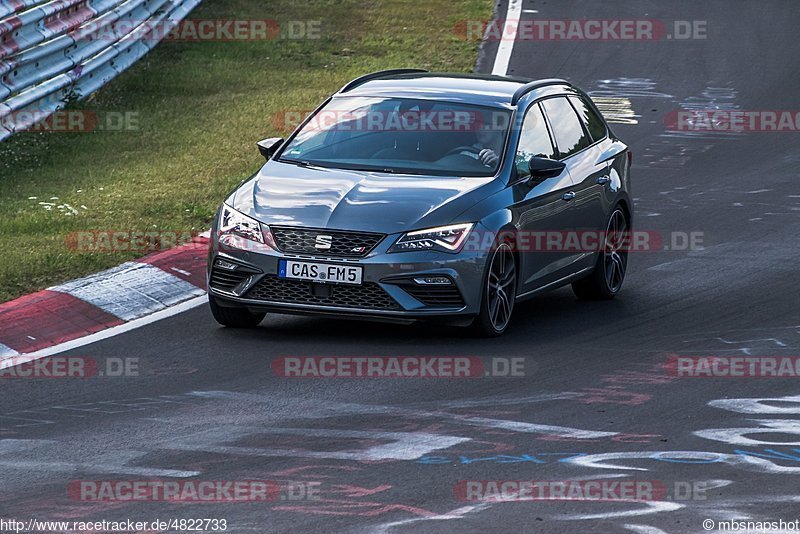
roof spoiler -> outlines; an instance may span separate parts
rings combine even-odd
[[[339,92],[344,93],[349,91],[369,81],[386,77],[405,74],[426,73],[429,71],[422,69],[404,68],[402,69],[392,69],[379,71],[367,74],[357,78],[351,81],[341,88]]]
[[[520,100],[528,93],[536,89],[547,86],[558,85],[566,85],[572,87],[572,84],[563,79],[551,78],[553,79],[544,79],[531,82],[524,85],[517,89],[512,98],[511,105],[517,105]]]

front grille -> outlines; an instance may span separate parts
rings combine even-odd
[[[352,257],[365,257],[384,238],[383,234],[326,230],[322,229],[309,229],[289,227],[279,227],[269,226],[279,248],[285,252],[331,256]],[[330,248],[317,248],[317,239],[319,235],[330,236]]]
[[[231,270],[223,269],[215,265],[212,269],[210,277],[209,284],[212,288],[224,291],[230,291],[237,286],[248,277],[250,273],[237,270]]]
[[[395,310],[400,308],[397,302],[391,297],[376,283],[365,283],[361,286],[340,284],[316,284],[305,281],[283,279],[275,276],[266,276],[245,294],[245,298],[272,302],[302,304],[308,304],[339,307],[384,310]],[[315,284],[317,291],[315,295]]]
[[[463,307],[464,303],[463,299],[459,291],[455,285],[418,285],[413,283],[401,285],[402,289],[427,306],[442,307]]]

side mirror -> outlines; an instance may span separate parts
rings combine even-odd
[[[528,163],[530,174],[529,181],[536,184],[540,183],[546,179],[559,176],[564,171],[566,164],[560,161],[554,160],[544,157],[535,156],[530,159]]]
[[[283,138],[268,138],[257,142],[258,149],[261,154],[266,160],[270,160],[278,150],[282,144],[284,140]]]

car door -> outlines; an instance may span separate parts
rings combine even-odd
[[[586,149],[586,172],[583,180],[575,185],[578,198],[575,199],[576,219],[579,228],[600,233],[605,232],[610,210],[621,186],[620,175],[613,167],[616,161],[626,162],[627,145],[610,137],[606,123],[595,107],[586,96],[570,96],[569,99],[579,116],[585,129],[593,141],[593,145]],[[577,177],[573,174],[573,180]]]
[[[555,139],[559,158],[567,164],[572,183],[565,197],[570,206],[570,219],[567,225],[572,233],[565,242],[566,256],[572,272],[576,272],[593,265],[596,257],[595,251],[599,249],[601,242],[599,231],[603,223],[602,198],[602,185],[608,174],[608,161],[598,161],[602,151],[601,143],[594,142],[567,95],[544,100],[542,104]]]
[[[557,152],[540,105],[534,101],[527,109],[523,119],[518,143],[515,152],[515,174],[511,188],[513,193],[514,202],[511,208],[515,224],[519,231],[518,245],[520,262],[519,296],[563,278],[570,261],[562,248],[552,243],[552,236],[556,237],[570,225],[570,203],[562,198],[573,185],[569,172],[566,168],[560,175],[537,183],[531,182],[528,162],[533,155],[557,160]]]

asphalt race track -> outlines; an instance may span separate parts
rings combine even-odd
[[[519,41],[514,44],[507,74],[539,78],[564,77],[587,90],[616,116],[611,127],[632,147],[637,229],[663,235],[669,250],[633,253],[622,297],[612,302],[582,303],[567,287],[519,306],[508,334],[496,340],[470,339],[458,328],[389,325],[274,315],[252,332],[219,328],[204,306],[68,353],[97,359],[138,357],[140,377],[48,380],[4,380],[0,386],[0,516],[57,520],[225,518],[231,532],[702,532],[704,519],[794,520],[800,517],[800,383],[797,377],[690,378],[674,376],[663,367],[670,356],[800,356],[800,271],[797,266],[800,225],[800,135],[792,132],[669,131],[669,113],[681,109],[798,110],[800,41],[796,37],[800,16],[795,1],[523,1],[523,19],[653,19],[663,21],[706,21],[707,38],[634,41]],[[434,356],[525,357],[525,376],[466,379],[301,379],[276,377],[269,364],[279,356]],[[70,482],[85,480],[187,480],[266,480],[320,490],[316,498],[277,499],[269,502],[85,502],[67,493]],[[518,502],[460,500],[459,481],[516,480],[617,480],[654,481],[666,490],[662,499],[647,501],[532,500]],[[671,235],[701,235],[703,248],[671,247]],[[478,70],[492,72],[499,43],[486,45]]]

